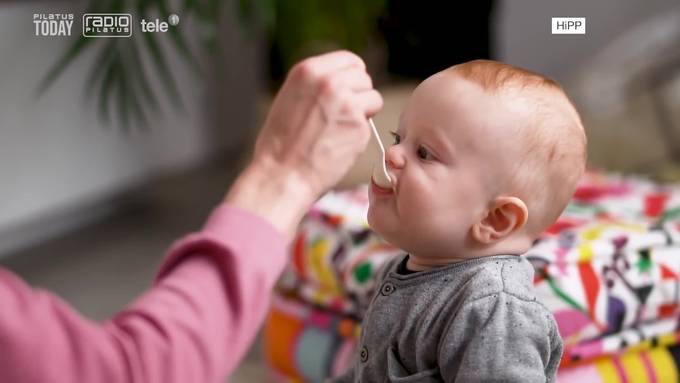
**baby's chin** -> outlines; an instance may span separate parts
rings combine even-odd
[[[367,216],[369,225],[372,231],[380,237],[384,241],[388,243],[393,246],[403,249],[403,245],[400,240],[399,225],[395,223],[396,224],[390,224],[386,221],[385,223],[386,217],[372,214],[370,208]]]
[[[369,205],[369,209],[367,215],[367,219],[369,226],[373,232],[380,236],[384,240],[388,240],[385,237],[386,233],[389,237],[389,233],[387,233],[386,227],[385,217],[378,215]]]
[[[418,233],[416,228],[412,228],[413,230],[407,230],[398,222],[390,222],[390,218],[380,214],[372,214],[370,208],[367,217],[370,228],[376,234],[385,242],[410,254],[439,254],[433,257],[438,259],[452,254],[452,249],[457,249],[461,250],[465,248],[464,244],[452,243],[449,237],[438,242],[435,238],[427,237],[428,239],[424,241],[422,233]],[[453,253],[459,254],[460,250]]]
[[[374,216],[375,215],[370,206],[369,204],[369,208],[367,214],[367,219],[370,229],[379,235],[380,229],[380,224],[375,222],[377,221],[376,220]]]

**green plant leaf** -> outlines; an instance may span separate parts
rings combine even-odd
[[[198,6],[198,2],[195,0],[185,0],[183,4],[183,15],[191,13],[193,11],[197,10]]]
[[[159,107],[152,89],[147,80],[146,73],[142,62],[137,53],[136,44],[131,38],[128,45],[130,49],[126,50],[122,52],[121,87],[124,91],[125,97],[124,101],[128,103],[132,120],[139,127],[146,128],[148,120],[145,111],[149,106],[155,112]]]
[[[134,84],[134,82],[130,72],[134,72],[136,68],[129,66],[130,62],[124,59],[120,63],[117,79],[117,107],[121,117],[122,127],[126,130],[130,130],[134,122],[139,127],[145,127],[147,124],[147,119],[142,107],[142,103],[138,96],[138,91]]]
[[[65,54],[54,64],[41,81],[37,89],[38,95],[42,95],[54,82],[63,72],[70,63],[83,52],[84,48],[90,44],[91,40],[84,37],[81,37],[73,43]]]
[[[175,26],[168,26],[168,33],[171,40],[175,45],[179,52],[196,73],[200,74],[202,72],[200,67],[189,47],[189,46],[181,31],[181,29]],[[162,0],[158,2],[158,8],[161,15],[166,21],[170,14],[166,2]]]
[[[132,38],[114,42],[115,39],[90,39],[81,37],[71,43],[42,79],[37,90],[42,95],[82,53],[96,46],[97,52],[87,76],[84,95],[89,98],[97,92],[99,115],[110,122],[110,109],[114,105],[126,130],[134,122],[146,123],[149,110],[156,111],[161,107],[160,100],[167,97],[175,108],[185,109],[176,79],[167,60],[169,48],[177,52],[196,74],[203,75],[200,60],[183,29],[171,26],[165,37],[148,33],[137,34]],[[330,3],[325,0],[298,0],[294,2],[271,0],[237,0],[233,4],[243,31],[252,33],[254,22],[262,22],[282,61],[285,70],[302,57],[334,47],[344,47],[359,52],[366,46],[372,23],[386,5],[387,0],[340,0]],[[212,53],[218,65],[225,58],[220,55],[217,30],[222,18],[222,0],[180,0],[173,2],[166,0],[89,0],[87,8],[88,13],[123,12],[128,7],[135,7],[138,12],[137,17],[146,18],[155,11],[167,20],[172,5],[180,4],[183,20],[192,18],[197,21],[199,29],[200,52]],[[158,89],[154,85],[157,78],[162,84]],[[165,45],[163,38],[168,38],[170,45]]]
[[[183,104],[180,96],[173,76],[166,62],[166,60],[161,48],[151,33],[144,33],[144,40],[149,49],[149,53],[156,67],[162,83],[167,91],[173,106],[183,109]]]
[[[261,0],[260,3],[264,25],[267,30],[271,30],[275,27],[276,23],[276,0]]]
[[[117,107],[121,120],[122,127],[126,130],[130,130],[130,116],[128,107],[128,103],[129,95],[127,94],[128,90],[127,84],[125,76],[124,66],[122,64],[119,69],[120,72],[116,78],[117,80],[115,85],[117,98]]]
[[[98,98],[99,108],[99,115],[102,120],[109,122],[110,120],[109,105],[110,101],[108,97],[112,90],[112,85],[116,75],[116,66],[117,58],[115,55],[114,58],[108,62],[107,68],[104,68],[104,74],[101,82],[100,83],[100,89]]]
[[[149,104],[153,111],[158,111],[160,107],[155,93],[149,81],[145,63],[142,60],[135,40],[130,40],[130,66],[135,69],[131,71],[136,80],[132,82],[137,85],[137,86],[144,96],[145,101]]]
[[[87,47],[92,46],[95,39],[87,38],[81,35],[77,40],[73,42],[66,52],[50,69],[40,82],[37,88],[38,96],[42,95],[54,82],[63,72]],[[100,12],[104,9],[110,9],[120,11],[123,5],[123,1],[119,0],[113,0],[109,2],[95,0],[91,0],[88,4],[87,9],[87,13],[96,13]]]
[[[239,0],[235,2],[235,10],[239,24],[241,30],[246,32],[250,36],[252,36],[252,28],[250,24],[252,24],[255,18],[254,13],[254,5],[252,0]]]
[[[109,41],[101,48],[98,56],[94,64],[91,68],[85,84],[85,90],[84,94],[87,100],[93,96],[93,93],[97,85],[104,75],[102,68],[106,68],[110,60],[112,60],[118,53],[117,43],[120,40],[116,39],[108,39]]]

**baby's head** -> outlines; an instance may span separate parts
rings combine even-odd
[[[498,62],[477,60],[452,67],[429,77],[416,88],[402,114],[393,145],[387,151],[387,167],[396,184],[393,193],[371,186],[368,220],[373,229],[390,243],[405,250],[425,264],[438,265],[461,259],[496,254],[520,254],[527,251],[539,234],[556,220],[568,203],[585,168],[586,154],[586,136],[578,113],[560,86],[552,80],[531,72]]]

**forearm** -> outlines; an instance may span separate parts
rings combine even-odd
[[[102,325],[84,319],[66,304],[50,294],[33,290],[17,278],[0,269],[0,300],[3,304],[0,317],[0,381],[92,382],[217,382],[234,369],[249,347],[267,312],[271,290],[286,262],[284,239],[276,229],[252,214],[225,205],[217,208],[202,231],[185,238],[174,245],[161,269],[155,286],[133,304]]]

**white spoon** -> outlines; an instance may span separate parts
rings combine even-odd
[[[392,184],[391,179],[386,167],[385,156],[385,151],[384,147],[372,118],[369,118],[368,121],[370,125],[375,139],[379,147],[380,151],[380,165],[376,164],[374,165],[372,175],[373,180],[378,186],[386,188],[392,188]]]

